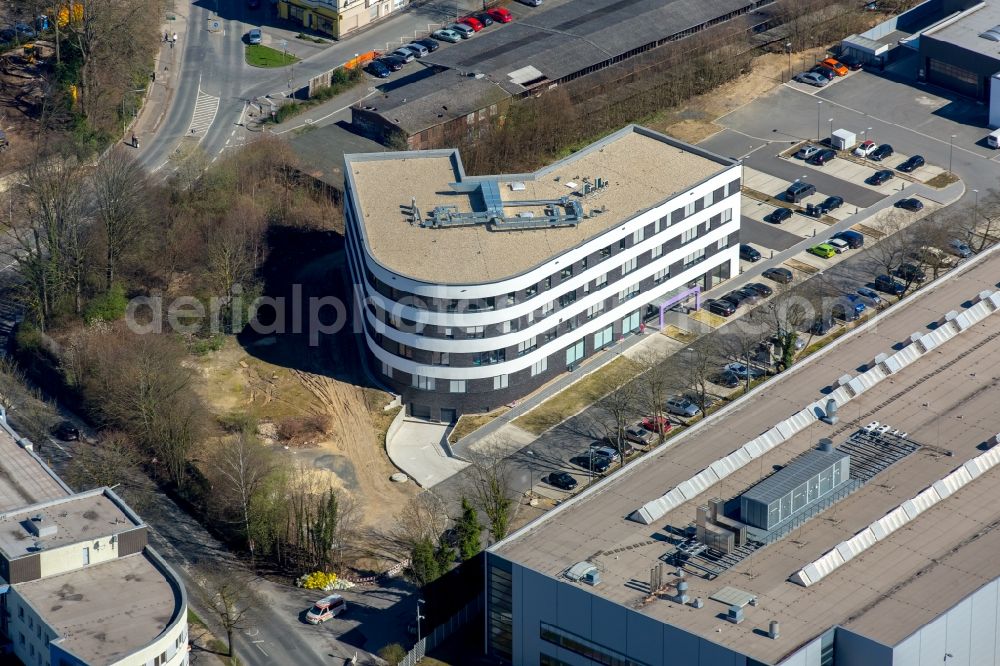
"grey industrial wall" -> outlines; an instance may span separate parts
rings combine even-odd
[[[930,65],[928,61],[937,60],[967,70],[976,74],[978,79],[977,89],[974,95],[941,81],[935,81],[940,85],[964,94],[983,100],[989,99],[989,86],[990,76],[1000,70],[1000,58],[968,50],[947,42],[936,39],[931,35],[925,35],[920,38],[919,46],[921,59],[920,64],[923,76],[927,78]],[[985,45],[991,43],[983,40]]]

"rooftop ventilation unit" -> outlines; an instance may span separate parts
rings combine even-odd
[[[42,514],[33,515],[30,520],[23,523],[31,534],[39,538],[53,536],[57,533],[57,526],[53,523],[47,522]]]
[[[979,37],[990,41],[996,42],[1000,42],[1000,25],[993,27],[986,31],[980,34]]]
[[[575,582],[583,582],[593,586],[600,584],[600,574],[596,565],[588,561],[584,561],[576,564],[569,568],[565,573],[566,578]]]

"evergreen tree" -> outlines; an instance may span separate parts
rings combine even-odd
[[[462,497],[462,516],[456,525],[459,553],[463,562],[475,556],[481,549],[480,537],[482,528],[478,521],[478,515],[476,509],[467,499]]]
[[[433,543],[426,537],[415,543],[411,551],[410,572],[414,582],[422,587],[436,579],[441,575],[441,569]]]

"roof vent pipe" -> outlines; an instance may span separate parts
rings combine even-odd
[[[833,448],[833,443],[831,439],[827,438],[823,438],[819,440],[819,450],[823,452],[832,452]]]
[[[779,622],[775,620],[771,620],[769,624],[769,628],[768,635],[772,640],[779,638],[780,634],[780,629]]]

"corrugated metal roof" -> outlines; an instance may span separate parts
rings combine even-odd
[[[829,452],[813,449],[802,454],[782,469],[760,482],[744,493],[741,497],[764,504],[768,504],[782,497],[795,488],[825,469],[830,467],[843,458],[849,458],[848,454],[835,450]]]

